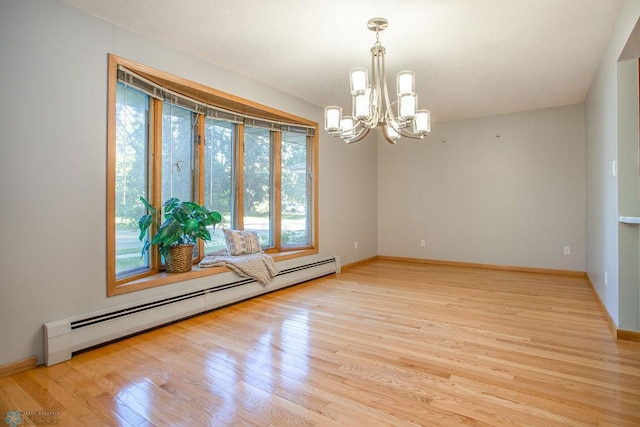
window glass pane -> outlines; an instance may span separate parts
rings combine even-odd
[[[220,213],[223,217],[222,223],[218,224],[215,229],[210,229],[212,240],[205,243],[205,254],[226,248],[225,239],[222,228],[233,228],[232,220],[233,198],[233,183],[232,179],[234,132],[235,125],[228,122],[211,119],[206,119],[205,126],[205,146],[204,175],[205,179],[204,190],[204,202],[205,206]]]
[[[283,246],[305,246],[309,244],[309,191],[307,144],[307,138],[304,134],[285,132],[282,135],[281,199],[282,203],[281,228],[281,240]]]
[[[116,116],[115,213],[116,275],[121,275],[148,266],[148,259],[146,255],[141,259],[140,255],[143,243],[139,240],[138,220],[145,212],[144,206],[138,201],[140,196],[147,197],[147,160],[148,118],[149,100],[147,94],[118,82],[116,90]]]
[[[163,105],[162,141],[162,204],[173,196],[183,201],[192,201],[193,140],[193,132],[194,126],[193,115],[190,111],[166,102]]]
[[[267,247],[272,246],[271,233],[271,149],[270,131],[266,129],[245,126],[244,143],[244,229],[248,231],[257,231],[261,245]]]

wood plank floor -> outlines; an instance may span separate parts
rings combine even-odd
[[[354,267],[338,276],[320,279],[230,306],[75,356],[72,360],[52,367],[41,367],[0,379],[0,417],[8,411],[51,411],[60,425],[144,425],[368,426],[494,426],[517,425],[546,426],[640,426],[640,343],[615,340],[593,291],[585,278],[408,263],[380,260]]]

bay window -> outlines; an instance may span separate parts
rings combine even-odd
[[[168,275],[163,272],[163,260],[155,249],[142,258],[137,221],[146,211],[139,199],[143,197],[156,207],[172,197],[196,202],[220,213],[224,220],[211,232],[212,241],[198,243],[194,252],[194,264],[207,255],[226,248],[222,228],[251,230],[257,233],[265,252],[283,258],[317,253],[317,222],[313,215],[317,210],[317,180],[313,179],[317,171],[317,123],[263,106],[115,56],[109,55],[107,236],[108,296],[217,273],[222,269],[195,269],[190,273]]]

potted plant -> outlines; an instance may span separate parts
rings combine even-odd
[[[141,257],[145,254],[152,245],[156,245],[166,262],[166,272],[171,273],[191,271],[194,246],[198,239],[208,241],[212,239],[207,226],[214,226],[222,221],[220,213],[208,209],[193,202],[181,201],[176,198],[171,198],[164,203],[162,209],[157,209],[147,201],[144,197],[140,197],[140,201],[147,207],[148,213],[140,218],[138,223],[140,231],[139,239],[144,242]],[[150,242],[147,237],[147,230],[153,223],[156,228],[156,232]]]

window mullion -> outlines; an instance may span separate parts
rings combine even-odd
[[[194,135],[194,143],[196,146],[194,152],[196,158],[194,163],[196,167],[196,176],[193,180],[196,186],[194,198],[199,205],[204,205],[204,193],[205,179],[204,175],[205,159],[205,143],[204,139],[205,131],[205,114],[199,114],[197,120],[198,120],[196,132]],[[198,260],[201,260],[205,254],[205,242],[198,238]]]
[[[151,134],[149,140],[151,145],[150,166],[150,198],[152,205],[157,208],[161,208],[163,203],[161,199],[162,195],[162,129],[163,103],[159,99],[152,98],[152,125],[150,129]],[[151,267],[155,270],[160,270],[162,266],[162,260],[158,250],[149,251],[151,258]],[[151,235],[149,237],[151,240],[156,231],[156,227],[152,227]],[[159,221],[162,222],[162,217]]]
[[[235,221],[235,227],[240,230],[244,229],[244,124],[238,124],[237,126],[235,150],[236,155],[234,157],[236,179],[235,196],[235,207],[234,211]]]
[[[316,220],[317,216],[317,181],[316,176],[318,168],[317,167],[317,152],[315,148],[317,139],[315,136],[307,136],[306,140],[307,142],[307,192],[308,196],[307,201],[307,225],[309,232],[309,246],[314,247],[317,243],[317,224]]]
[[[274,245],[274,249],[279,251],[282,245],[281,242],[281,225],[282,213],[281,192],[282,170],[282,132],[271,131],[272,169],[273,178],[272,193],[272,218],[273,222],[272,227],[272,233]]]

